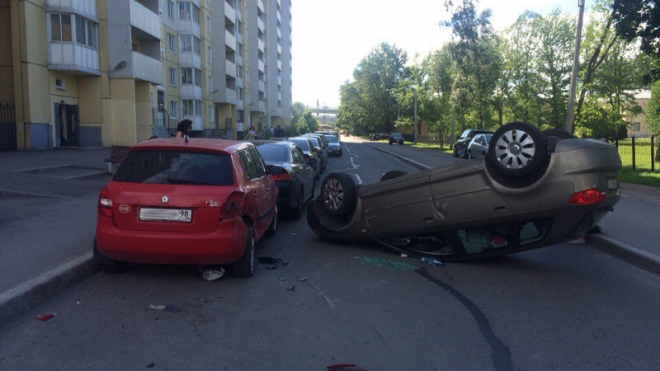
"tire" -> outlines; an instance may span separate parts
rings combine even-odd
[[[540,130],[534,126],[523,122],[512,122],[501,127],[494,133],[490,142],[488,156],[488,160],[494,171],[504,176],[511,177],[524,177],[537,171],[542,167],[547,154],[548,149],[545,138]]]
[[[396,178],[405,175],[407,175],[407,172],[400,170],[393,170],[386,173],[381,177],[380,181],[383,181]]]
[[[277,206],[275,206],[274,215],[273,219],[269,227],[266,232],[266,235],[270,236],[274,236],[276,234],[278,225],[278,215],[279,215]]]
[[[460,158],[465,159],[467,159],[468,154],[467,153],[467,149],[468,148],[464,147],[461,149],[461,153]]]
[[[453,152],[453,157],[459,157],[459,155],[456,147],[454,145]]]
[[[247,235],[245,245],[245,251],[243,256],[240,260],[236,262],[231,265],[232,274],[237,277],[250,277],[254,275],[255,263],[255,251],[254,232],[253,228],[249,227],[247,231]]]
[[[323,203],[324,210],[330,215],[339,217],[348,215],[354,212],[356,204],[356,187],[352,178],[347,173],[333,172],[325,177],[321,185],[321,199]]]
[[[467,156],[470,160],[474,158],[471,151],[468,150],[468,156]]]
[[[301,187],[299,194],[298,201],[297,199],[296,207],[290,210],[291,214],[290,214],[292,219],[297,220],[298,220],[302,217],[304,205],[304,193],[302,188]]]
[[[548,152],[551,153],[555,151],[557,143],[561,140],[575,138],[575,136],[565,130],[557,128],[550,128],[552,129],[547,129],[542,132],[545,137],[547,141]]]

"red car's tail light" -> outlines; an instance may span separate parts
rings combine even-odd
[[[273,181],[292,181],[292,179],[291,175],[287,172],[284,172],[280,174],[270,174],[271,179],[273,179]]]
[[[245,201],[245,194],[240,192],[233,192],[229,196],[221,207],[221,211],[220,220],[233,218],[242,214]]]
[[[583,205],[596,204],[605,201],[606,197],[606,191],[601,191],[597,188],[594,188],[583,191],[577,192],[571,196],[569,203],[576,205]]]
[[[109,194],[105,186],[100,192],[99,196],[98,205],[98,214],[102,216],[108,217],[112,218],[113,214],[112,208],[113,204],[112,200],[109,198]]]

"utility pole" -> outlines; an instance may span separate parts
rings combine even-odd
[[[565,128],[569,133],[573,133],[574,107],[576,83],[579,61],[579,56],[582,27],[584,7],[585,5],[585,0],[578,0],[579,13],[577,27],[575,50],[572,73],[570,85],[568,105]]]
[[[417,129],[418,125],[417,116],[417,100],[416,89],[414,89],[414,143],[417,144]]]

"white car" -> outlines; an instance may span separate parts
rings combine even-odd
[[[472,139],[468,145],[467,152],[467,158],[470,159],[481,156],[483,156],[488,153],[489,149],[489,144],[493,134],[481,133],[483,134],[478,134]]]

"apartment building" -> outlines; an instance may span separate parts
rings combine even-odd
[[[43,149],[64,146],[129,146],[153,136],[166,137],[175,133],[177,122],[183,119],[193,120],[193,136],[240,139],[250,125],[266,130],[277,125],[291,125],[291,0],[38,0],[32,1],[0,0],[0,42],[7,46],[7,53],[0,53],[0,108],[12,107],[13,122],[0,125],[0,144],[14,140],[16,149]]]

